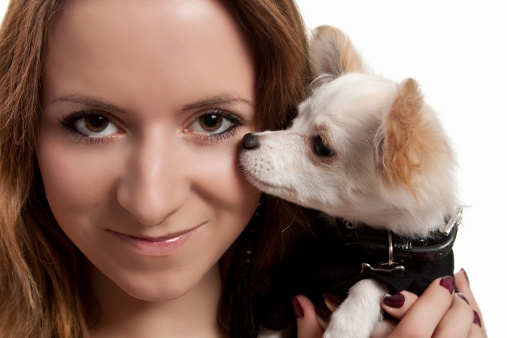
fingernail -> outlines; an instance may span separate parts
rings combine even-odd
[[[304,311],[298,298],[297,297],[293,297],[291,302],[292,304],[293,310],[296,317],[297,318],[303,318],[304,316]]]
[[[473,313],[474,311],[474,319],[473,323],[478,325],[478,326],[482,327],[480,318],[477,312],[474,309]]]
[[[461,293],[457,293],[457,296],[465,301],[466,301],[467,304],[470,304],[466,297]]]
[[[455,288],[455,282],[453,277],[451,276],[445,276],[444,278],[443,276],[440,282],[440,285],[447,289],[451,294],[452,294]]]
[[[323,308],[320,306],[316,305],[315,307],[315,311],[318,316],[324,320],[324,321],[329,322],[331,317],[332,312],[328,309],[327,308]]]
[[[389,307],[394,308],[400,308],[404,305],[405,301],[405,299],[404,295],[400,293],[392,295],[388,293],[384,296],[383,300],[383,304]]]
[[[337,307],[344,301],[344,298],[338,296],[330,292],[325,291],[323,295],[324,297],[325,298],[332,303]]]

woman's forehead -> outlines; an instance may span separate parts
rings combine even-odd
[[[149,52],[163,52],[167,57],[180,51],[190,49],[195,50],[199,45],[216,44],[217,48],[224,47],[224,43],[245,43],[243,33],[237,23],[227,9],[221,2],[210,0],[167,0],[151,1],[129,0],[75,0],[69,2],[64,8],[57,21],[52,39],[64,44],[66,48],[74,48],[76,53],[85,53],[91,50],[97,52],[99,48],[104,48],[106,53],[112,50],[117,50],[128,54],[145,49]]]
[[[170,88],[194,88],[199,87],[206,92],[202,96],[214,96],[219,82],[232,83],[241,80],[241,72],[253,72],[253,61],[248,44],[240,27],[224,5],[219,2],[210,0],[143,1],[125,0],[78,0],[69,2],[58,19],[49,46],[46,62],[46,76],[43,95],[46,102],[53,100],[55,91],[60,95],[70,95],[85,89],[94,88],[98,92],[93,94],[99,96],[110,89],[120,87],[129,88],[133,96],[142,87],[153,97],[161,97]],[[62,89],[73,92],[60,93]],[[201,87],[208,82],[209,87]]]

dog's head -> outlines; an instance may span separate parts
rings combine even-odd
[[[311,94],[299,107],[299,115],[288,130],[250,134],[245,136],[240,160],[249,180],[262,191],[329,214],[379,227],[388,228],[401,234],[426,233],[417,226],[398,228],[394,219],[407,211],[415,218],[422,218],[422,214],[432,214],[435,222],[431,227],[437,226],[456,205],[452,170],[454,163],[452,152],[447,139],[432,109],[425,104],[416,81],[409,79],[398,83],[370,73],[358,53],[345,35],[335,28],[324,26],[317,29],[310,45],[310,62],[315,80]]]

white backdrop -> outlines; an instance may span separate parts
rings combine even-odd
[[[428,0],[424,1],[390,0],[351,0],[347,1],[329,0],[297,0],[304,18],[310,28],[325,24],[335,25],[347,33],[373,69],[384,76],[397,80],[412,77],[420,82],[427,101],[439,112],[456,150],[460,167],[458,174],[462,202],[470,207],[464,210],[463,224],[459,231],[455,247],[456,269],[465,268],[469,277],[473,291],[480,304],[486,326],[490,337],[505,337],[502,326],[505,319],[507,297],[505,292],[507,247],[505,240],[507,222],[504,213],[507,208],[507,187],[506,134],[507,60],[505,2],[490,0],[476,1]]]
[[[297,0],[304,18],[310,28],[323,24],[335,25],[347,33],[375,71],[397,81],[411,76],[420,82],[428,102],[439,112],[448,132],[454,143],[460,165],[458,174],[463,203],[468,205],[455,247],[456,269],[465,268],[471,281],[471,285],[483,311],[486,326],[491,337],[505,336],[502,326],[506,311],[507,297],[503,289],[507,275],[505,264],[507,245],[505,239],[507,222],[505,218],[507,182],[504,174],[507,170],[505,128],[507,109],[504,103],[507,89],[507,50],[505,46],[505,35],[507,31],[507,22],[502,0],[467,1],[437,0],[416,1],[398,0],[351,0],[347,1],[325,0]],[[0,0],[0,17],[2,17],[9,1]]]

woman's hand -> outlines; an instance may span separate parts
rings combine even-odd
[[[464,270],[460,270],[453,279],[449,277],[439,278],[430,285],[420,297],[408,292],[404,291],[396,295],[386,295],[383,300],[382,305],[385,311],[395,318],[400,320],[397,324],[392,320],[387,319],[379,323],[373,332],[372,337],[408,337],[412,336],[423,337],[487,337],[484,327],[480,310],[472,293]],[[321,309],[316,309],[309,299],[303,296],[296,296],[293,301],[294,308],[297,316],[298,337],[305,338],[321,337],[326,328],[330,313]],[[338,300],[327,298],[326,303],[330,310],[334,311],[338,305]],[[454,280],[460,293],[454,292]]]

